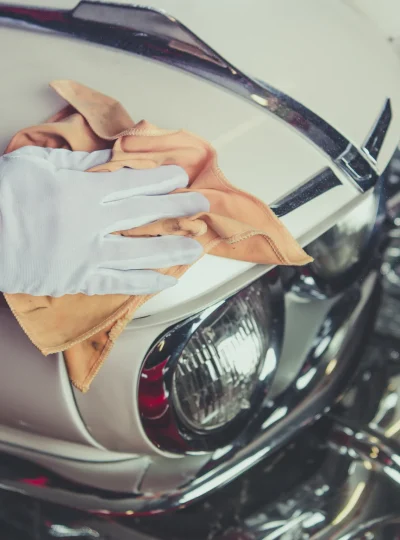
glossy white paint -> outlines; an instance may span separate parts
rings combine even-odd
[[[360,13],[364,15],[375,25],[389,38],[394,39],[400,36],[400,3],[396,0],[344,0],[348,5],[352,7]]]
[[[10,428],[6,428],[3,432],[0,441],[0,451],[11,453],[15,456],[20,457],[54,472],[70,481],[96,488],[121,493],[133,494],[138,491],[156,491],[172,489],[187,482],[195,476],[197,472],[209,459],[209,455],[193,456],[177,459],[171,464],[171,458],[166,457],[145,455],[139,456],[125,456],[121,454],[117,455],[110,452],[98,452],[97,457],[85,447],[57,442],[53,439],[41,438],[34,435],[29,435],[29,445],[26,440],[27,436]],[[43,447],[46,442],[48,447]]]
[[[65,38],[1,28],[2,68],[6,74],[0,87],[0,151],[16,130],[41,121],[62,107],[64,102],[45,86],[51,79],[72,78],[118,98],[138,121],[143,118],[167,128],[186,128],[210,140],[217,149],[221,167],[232,182],[270,203],[293,190],[329,164],[327,158],[290,128],[259,109],[222,90],[188,75],[134,56]],[[382,36],[365,17],[337,0],[279,0],[253,0],[219,1],[155,0],[151,5],[167,10],[240,68],[288,93],[330,122],[355,144],[361,146],[388,96],[392,99],[393,120],[378,162],[380,172],[384,169],[400,138],[400,80],[398,60]],[[11,414],[4,410],[0,420],[9,427],[0,430],[0,440],[19,440],[18,445],[32,445],[41,450],[49,434],[70,442],[53,441],[52,453],[62,453],[72,441],[82,448],[99,445],[114,452],[130,452],[140,454],[160,454],[147,439],[140,425],[136,403],[136,383],[141,361],[152,341],[170,324],[233,292],[266,270],[243,263],[206,257],[187,273],[176,288],[159,295],[140,310],[136,319],[122,336],[88,393],[75,395],[83,422],[75,408],[62,363],[58,358],[50,370],[24,335],[19,348],[15,347],[15,330],[4,334],[0,350],[7,401],[15,407]],[[343,186],[334,189],[285,217],[284,222],[303,246],[323,232],[362,198],[354,187],[342,175]],[[29,393],[20,402],[21,380],[17,377],[18,371],[32,376]],[[24,425],[11,437],[17,419],[29,416],[29,429],[34,435],[24,442]],[[72,8],[76,1],[52,0],[52,7]],[[25,4],[49,6],[45,0],[27,0]],[[13,377],[7,377],[7,370],[14,361]],[[33,370],[33,361],[40,365],[41,372]]]
[[[74,398],[62,358],[55,355],[44,357],[32,344],[20,327],[10,310],[4,304],[0,307],[0,441],[4,432],[2,426],[6,426],[22,432],[39,434],[45,437],[54,437],[70,443],[92,446],[97,449],[102,448],[89,434],[75,406]]]
[[[29,436],[29,446],[26,442],[18,443],[21,438],[22,432],[16,433],[8,429],[4,432],[6,443],[0,441],[0,451],[10,452],[14,455],[28,460],[44,467],[71,481],[96,488],[107,490],[113,490],[117,492],[134,493],[151,461],[149,457],[145,456],[126,458],[120,456],[112,461],[109,454],[102,452],[102,458],[97,460],[90,456],[90,452],[84,448],[77,448],[71,445],[58,443],[56,451],[53,450],[55,439],[45,439],[37,441],[37,436]],[[47,442],[49,446],[45,449],[42,448],[43,442]],[[61,455],[64,450],[66,455]]]

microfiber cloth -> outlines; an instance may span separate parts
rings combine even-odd
[[[169,131],[161,129],[144,120],[135,123],[121,104],[111,98],[73,81],[63,80],[54,82],[50,85],[69,105],[43,124],[23,129],[15,135],[6,149],[7,153],[28,145],[90,152],[102,149],[112,149],[111,160],[106,164],[90,169],[93,173],[118,170],[123,167],[142,169],[174,164],[185,169],[189,177],[189,187],[178,191],[194,190],[202,193],[210,201],[210,211],[186,218],[170,218],[125,231],[115,231],[125,236],[183,235],[196,238],[202,245],[205,253],[254,263],[278,265],[304,265],[312,260],[303,250],[271,209],[255,197],[231,185],[218,166],[215,151],[208,142],[193,134],[183,130]],[[44,355],[63,351],[71,382],[85,393],[109,353],[114,343],[134,314],[152,295],[138,296],[110,295],[101,296],[67,295],[60,298],[30,296],[25,294],[6,294],[6,300],[25,333]],[[187,271],[188,266],[177,266],[159,271],[179,278]]]

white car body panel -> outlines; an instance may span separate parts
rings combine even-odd
[[[1,37],[2,50],[12,51],[5,57],[5,72],[11,73],[17,65],[19,70],[4,81],[1,90],[0,116],[3,120],[0,144],[1,149],[18,129],[42,121],[62,107],[63,103],[46,85],[55,78],[72,78],[118,98],[137,121],[144,118],[165,128],[182,127],[205,137],[216,147],[221,167],[231,182],[270,203],[289,193],[330,164],[330,160],[295,131],[273,116],[238,97],[197,78],[136,56],[63,37],[4,28]],[[190,3],[181,1],[159,0],[153,6],[164,9],[185,24],[235,65],[292,96],[328,121],[351,142],[360,146],[368,136],[388,96],[392,101],[393,118],[378,160],[378,170],[383,171],[398,142],[400,127],[400,76],[398,60],[388,44],[366,18],[360,16],[350,8],[337,2],[320,3],[315,0],[299,3],[293,0],[257,3],[237,2],[229,8],[229,26],[223,23],[228,4]],[[352,184],[335,168],[344,183],[284,217],[283,221],[301,244],[305,245],[332,225],[360,197]],[[151,315],[193,299],[193,282],[198,297],[241,273],[250,266],[241,262],[215,260],[207,256],[181,279],[177,287],[162,293],[150,301],[137,312],[136,317]],[[238,39],[246,25],[253,30],[247,40]],[[67,0],[59,7],[72,8],[76,2]],[[19,104],[11,113],[9,105],[13,101]],[[24,37],[14,47],[17,33]],[[333,38],[326,40],[326,27]],[[211,12],[215,24],[208,24]]]
[[[360,144],[364,141],[389,94],[396,100],[400,99],[399,86],[398,59],[372,22],[338,0],[327,0],[323,2],[316,0],[282,0],[278,2],[253,0],[185,2],[185,0],[153,0],[142,4],[163,9],[184,24],[228,61],[243,71],[286,93],[322,117],[355,144]],[[391,154],[389,149],[380,156],[383,165]]]
[[[346,3],[358,12],[369,18],[371,22],[381,30],[387,38],[392,39],[390,40],[400,37],[400,3],[396,0],[381,0],[378,2],[375,0],[344,0]]]
[[[282,220],[303,246],[324,232],[366,196],[320,151],[293,128],[237,96],[190,75],[130,54],[101,47],[64,37],[0,27],[0,46],[5,53],[2,68],[7,75],[0,86],[1,151],[17,129],[42,121],[60,109],[64,103],[46,85],[53,79],[72,78],[119,99],[136,120],[144,118],[165,128],[185,128],[209,140],[217,149],[221,168],[233,184],[257,196],[269,204],[292,192],[326,167],[331,167],[343,183],[286,215]],[[280,0],[222,2],[173,0],[155,0],[146,4],[165,10],[184,24],[236,66],[288,94],[322,117],[359,148],[367,138],[387,98],[391,100],[392,120],[377,162],[378,172],[383,172],[400,139],[400,68],[398,58],[383,35],[368,18],[342,1]],[[61,356],[42,359],[21,330],[8,309],[0,304],[0,424],[0,447],[11,441],[20,454],[31,447],[42,454],[50,436],[55,442],[50,453],[66,456],[73,445],[75,457],[96,462],[100,451],[105,462],[137,455],[160,459],[172,457],[153,446],[143,431],[136,403],[137,380],[142,360],[152,342],[171,324],[238,290],[267,270],[247,263],[207,256],[187,272],[176,288],[162,293],[143,306],[119,340],[86,395],[71,389]],[[298,338],[298,359],[307,351],[307,325],[314,328],[331,306],[329,301],[306,319],[300,335],[292,321],[287,333]],[[65,0],[52,1],[52,7],[71,9],[77,2]],[[175,474],[187,474],[173,471],[161,481],[174,483]],[[48,7],[44,0],[24,4]],[[193,460],[186,468],[191,471],[200,465]],[[287,345],[287,358],[282,361],[290,362],[290,349]],[[289,297],[289,307],[298,301]],[[27,439],[27,430],[34,435]]]

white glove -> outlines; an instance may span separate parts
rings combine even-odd
[[[154,293],[176,284],[177,279],[149,270],[193,263],[202,255],[202,246],[191,238],[175,236],[148,238],[128,238],[110,233],[146,224],[163,218],[189,216],[209,209],[208,200],[198,193],[170,194],[173,190],[187,186],[188,176],[182,168],[173,165],[147,170],[134,170],[125,168],[115,172],[88,173],[83,171],[106,162],[111,158],[109,149],[92,153],[34,147],[25,147],[0,158],[0,291],[7,293],[24,293],[57,297],[67,294],[143,294]]]

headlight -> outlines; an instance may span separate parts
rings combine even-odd
[[[270,385],[277,366],[277,346],[281,339],[283,310],[282,295],[275,292],[276,286],[270,287],[271,278],[265,276],[232,297],[215,305],[192,318],[170,329],[154,346],[145,360],[141,375],[139,389],[139,407],[143,425],[150,439],[157,445],[165,450],[178,452],[187,451],[211,450],[227,444],[243,430],[248,419],[262,401]]]
[[[327,280],[338,277],[346,272],[354,266],[360,259],[363,250],[370,236],[375,223],[377,211],[377,198],[371,193],[358,207],[351,211],[348,215],[315,241],[307,247],[307,251],[315,260],[309,267],[320,277]]]
[[[241,411],[250,408],[250,400],[254,390],[270,344],[271,308],[267,292],[260,282],[256,282],[220,307],[207,318],[190,339],[178,360],[173,377],[173,399],[178,416],[189,428],[200,431],[219,428],[231,422]],[[275,370],[275,365],[271,365],[271,372]]]

